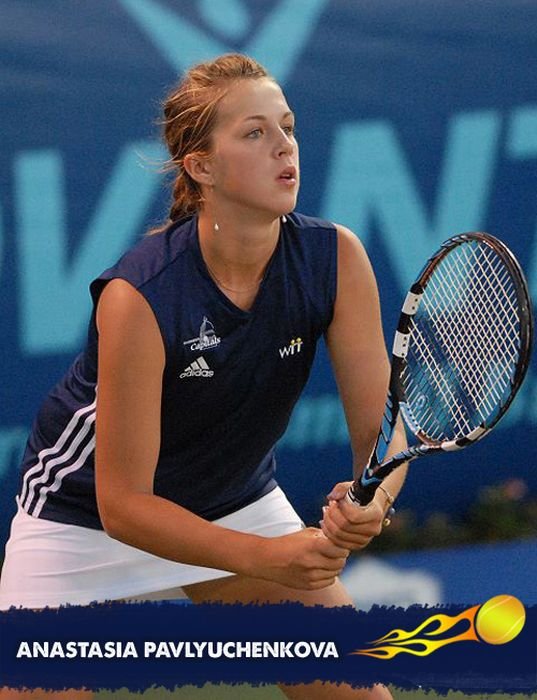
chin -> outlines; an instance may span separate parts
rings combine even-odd
[[[248,202],[243,199],[242,204],[247,206],[254,213],[256,210],[264,219],[264,214],[268,215],[272,221],[282,216],[290,213],[295,209],[297,202],[297,197],[293,196],[281,197],[273,196],[269,199],[265,197],[256,201],[253,198]]]
[[[283,214],[288,214],[293,211],[296,207],[297,203],[297,197],[292,197],[294,198],[289,198],[287,202],[283,202],[282,205],[278,209],[278,216],[285,215]]]

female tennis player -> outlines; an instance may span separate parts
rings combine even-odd
[[[348,229],[294,212],[299,184],[299,158],[293,114],[278,84],[254,60],[234,53],[192,68],[165,102],[165,136],[176,178],[169,221],[144,239],[90,285],[94,306],[86,348],[45,401],[34,424],[23,461],[18,502],[2,574],[0,604],[37,608],[115,599],[164,599],[186,594],[192,601],[259,602],[299,601],[308,605],[339,606],[353,602],[337,578],[350,551],[365,547],[380,531],[392,496],[397,496],[403,477],[401,469],[389,477],[367,508],[351,505],[342,499],[349,484],[335,485],[318,528],[305,528],[276,482],[274,450],[307,379],[319,337],[325,336],[347,418],[357,470],[364,464],[372,448],[383,407],[389,373],[375,280],[362,245]],[[380,685],[366,691],[318,684],[283,688],[289,698],[390,698],[389,692]],[[392,448],[402,449],[405,438],[400,430]]]

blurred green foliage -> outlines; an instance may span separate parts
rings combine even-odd
[[[433,512],[423,522],[419,522],[415,513],[411,510],[397,510],[390,525],[383,530],[382,537],[375,538],[368,547],[368,552],[404,551],[422,549],[426,543],[427,548],[442,548],[464,544],[494,542],[528,538],[537,536],[537,497],[530,494],[526,484],[522,479],[514,478],[497,485],[483,488],[470,508],[462,515],[454,516],[444,512]]]

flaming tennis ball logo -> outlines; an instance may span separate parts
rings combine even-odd
[[[513,640],[523,629],[526,617],[524,606],[517,598],[509,595],[500,595],[492,598],[482,605],[477,605],[455,616],[437,614],[428,618],[414,630],[408,631],[397,629],[391,631],[379,639],[372,642],[370,648],[357,650],[353,654],[369,656],[380,659],[390,659],[403,652],[417,656],[427,656],[443,646],[463,641],[474,641],[497,645],[504,644]],[[457,634],[452,634],[456,625],[458,630]],[[466,621],[466,629],[459,627]]]
[[[509,595],[500,595],[489,600],[478,610],[475,622],[475,627],[480,639],[489,644],[498,645],[507,643],[514,639],[520,632],[524,626],[526,617],[524,607],[518,599]]]

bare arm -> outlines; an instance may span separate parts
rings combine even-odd
[[[353,454],[353,470],[355,478],[359,476],[371,453],[378,431],[386,397],[390,369],[382,330],[379,299],[375,278],[365,250],[355,235],[346,228],[338,226],[338,284],[334,316],[327,335],[327,343],[349,429]],[[371,506],[359,509],[344,502],[343,497],[351,483],[347,482],[335,486],[329,497],[331,501],[324,513],[323,530],[333,541],[355,549],[365,546],[373,536],[379,533],[384,515],[389,506],[385,493],[379,489]],[[382,484],[391,495],[397,496],[404,480],[406,469],[405,465],[393,472]],[[406,444],[403,426],[399,420],[388,454],[402,450]]]
[[[153,483],[160,447],[161,388],[165,359],[163,341],[154,315],[145,299],[126,281],[118,279],[111,281],[103,291],[97,308],[97,322],[99,333],[99,358],[96,433],[96,484],[98,505],[104,528],[111,537],[166,559],[275,580],[296,588],[320,588],[329,584],[343,566],[347,551],[318,536],[319,532],[311,529],[292,535],[270,539],[241,533],[215,525],[176,504],[153,493]]]

